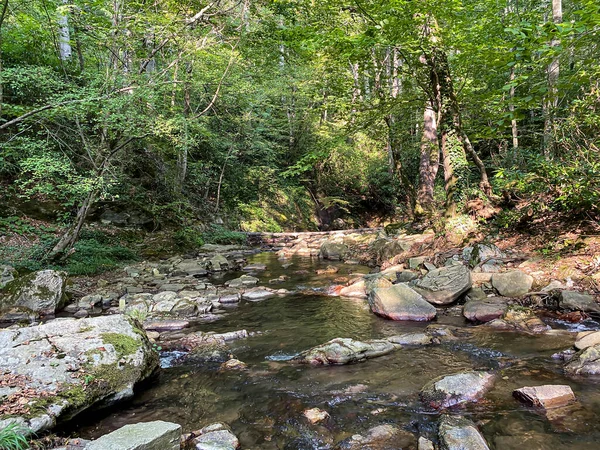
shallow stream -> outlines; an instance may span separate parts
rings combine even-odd
[[[196,330],[222,332],[244,329],[262,333],[230,344],[232,354],[249,365],[248,371],[218,371],[218,364],[172,364],[174,354],[162,354],[163,371],[152,383],[139,391],[130,403],[81,419],[69,432],[85,438],[97,437],[126,424],[159,419],[180,423],[185,433],[215,422],[229,423],[244,449],[328,449],[343,439],[380,424],[393,424],[418,435],[434,436],[438,414],[419,402],[418,393],[424,384],[436,377],[467,369],[491,369],[497,374],[495,386],[481,401],[451,410],[452,414],[466,415],[476,422],[492,448],[505,450],[520,449],[600,449],[600,379],[566,377],[562,372],[561,362],[551,358],[551,354],[572,346],[575,337],[564,334],[532,336],[510,332],[500,332],[472,326],[456,313],[440,314],[434,323],[464,327],[464,338],[440,345],[398,350],[391,354],[354,365],[329,367],[300,366],[286,360],[299,352],[337,337],[371,339],[425,329],[428,323],[394,322],[373,316],[364,300],[328,296],[323,294],[336,278],[353,271],[366,273],[368,268],[339,264],[338,274],[316,275],[315,270],[329,265],[316,260],[296,258],[280,262],[272,252],[252,256],[249,262],[267,264],[267,270],[256,274],[263,286],[271,279],[286,275],[290,278],[277,286],[304,292],[283,297],[275,297],[256,303],[242,302],[214,323],[196,325]],[[543,384],[569,384],[579,401],[567,410],[548,414],[523,406],[512,397],[512,391],[520,387]],[[319,425],[312,425],[302,415],[303,410],[315,407],[328,411],[332,418]],[[211,280],[216,284],[224,283],[225,278]],[[565,325],[553,324],[556,329]]]

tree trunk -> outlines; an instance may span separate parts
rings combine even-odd
[[[557,86],[559,78],[560,65],[558,56],[555,56],[547,68],[547,78],[548,92],[544,104],[544,123],[543,148],[545,156],[549,158],[553,145],[554,117],[558,102],[558,95]],[[552,0],[552,8],[553,22],[556,24],[562,23],[562,0]],[[554,48],[560,45],[560,39],[555,37],[551,41],[550,46]]]
[[[8,4],[9,0],[4,0],[1,8],[0,15],[0,118],[2,114],[3,94],[2,71],[3,64],[2,66],[2,26],[8,10]]]
[[[419,216],[428,214],[432,209],[434,197],[434,185],[439,166],[439,157],[440,151],[437,133],[436,115],[432,104],[428,101],[424,110],[424,123],[421,144],[419,174],[419,183],[417,191],[417,196],[415,208],[415,214]]]
[[[87,217],[90,208],[94,202],[98,193],[97,189],[92,189],[87,195],[78,211],[75,221],[71,228],[64,234],[49,254],[48,259],[53,260],[68,256],[69,252],[77,241],[82,227]]]
[[[60,14],[58,19],[59,29],[59,52],[61,61],[66,61],[70,59],[72,55],[72,48],[70,42],[70,33],[67,13],[65,12]],[[69,0],[62,0],[63,5],[67,5]]]
[[[515,87],[511,84],[510,92],[509,93],[510,97],[509,110],[511,113],[511,125],[512,143],[513,149],[517,149],[519,145],[518,134],[517,121],[514,116],[515,108],[514,102],[515,92]],[[513,66],[510,73],[510,82],[514,81],[515,77],[515,67]]]

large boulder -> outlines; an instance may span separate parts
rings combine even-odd
[[[421,399],[430,406],[436,409],[444,409],[459,404],[476,401],[480,398],[492,387],[494,380],[494,375],[488,372],[482,371],[466,371],[437,378],[426,384],[422,389],[420,393]]]
[[[0,422],[10,417],[10,421],[29,427],[35,432],[51,428],[58,422],[66,420],[91,407],[109,404],[132,396],[134,385],[151,375],[158,366],[158,356],[138,323],[122,315],[113,315],[84,319],[58,319],[41,325],[23,328],[0,330],[0,372],[5,383],[0,391]]]
[[[577,350],[583,350],[589,347],[595,346],[600,344],[600,331],[587,331],[578,333],[574,345]]]
[[[493,274],[492,279],[492,284],[501,296],[508,297],[520,297],[528,293],[531,289],[533,282],[533,277],[518,270],[513,271]]]
[[[315,365],[337,365],[348,364],[363,361],[369,358],[380,356],[390,353],[398,347],[386,340],[374,340],[363,342],[347,338],[337,338],[328,342],[305,351],[296,356],[293,360],[297,362]]]
[[[452,303],[469,290],[472,284],[471,279],[470,272],[465,265],[453,265],[433,270],[429,272],[420,280],[415,282],[414,289],[418,292],[429,302],[438,305],[447,305]]]
[[[565,370],[568,374],[575,375],[596,375],[600,374],[600,344],[591,346],[584,349],[575,354],[565,366]]]
[[[492,262],[506,258],[506,254],[501,251],[495,244],[476,244],[476,246],[463,248],[462,257],[473,267]]]
[[[376,255],[377,261],[384,261],[389,259],[410,249],[412,244],[398,239],[380,238],[382,239],[378,239],[371,244],[371,251]]]
[[[468,320],[480,322],[487,322],[502,317],[507,310],[508,306],[505,298],[497,297],[493,297],[480,300],[470,300],[463,306],[463,314]]]
[[[320,258],[328,260],[343,260],[348,252],[349,249],[347,245],[339,242],[326,241],[321,245],[319,255]]]
[[[213,271],[217,272],[222,271],[227,271],[231,265],[227,258],[221,254],[216,254],[210,258],[207,262],[207,266]]]
[[[575,291],[564,290],[560,292],[559,303],[559,307],[564,310],[588,312],[600,313],[600,306],[591,295],[585,294]]]
[[[52,270],[43,270],[16,279],[8,283],[0,293],[0,320],[9,321],[27,319],[27,318],[36,319],[42,316],[54,315],[56,311],[63,307],[66,299],[65,290],[67,278],[66,273]]]
[[[489,447],[473,422],[463,417],[455,416],[450,416],[444,415],[440,421],[438,431],[441,450],[489,450]]]
[[[349,438],[337,444],[335,450],[375,450],[396,449],[415,448],[416,438],[412,433],[402,430],[392,425],[386,424],[374,427],[370,429],[363,435],[355,434]]]
[[[394,320],[427,321],[433,319],[436,315],[436,308],[430,304],[417,292],[405,284],[398,284],[389,287],[375,288],[368,297],[368,301],[371,309],[375,314]]]
[[[83,450],[179,450],[182,430],[180,425],[173,423],[161,421],[152,421],[126,425],[87,444]]]

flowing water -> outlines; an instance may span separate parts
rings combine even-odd
[[[566,334],[534,336],[471,327],[457,314],[440,315],[435,323],[464,327],[465,336],[457,341],[436,346],[402,349],[388,355],[348,366],[320,367],[302,366],[286,361],[299,352],[337,337],[371,339],[424,329],[429,324],[390,321],[374,316],[363,300],[327,296],[322,293],[338,277],[353,271],[367,272],[365,267],[338,264],[340,271],[334,275],[316,275],[314,270],[328,264],[308,259],[277,260],[276,255],[266,253],[253,256],[250,262],[267,263],[267,271],[257,274],[262,283],[285,274],[290,278],[279,286],[304,292],[284,297],[275,297],[256,303],[242,302],[214,323],[198,325],[196,330],[222,332],[245,329],[262,333],[230,344],[231,353],[249,365],[248,371],[218,371],[218,364],[173,364],[175,354],[162,354],[163,369],[158,377],[138,392],[131,402],[80,420],[68,431],[83,437],[97,437],[126,424],[159,419],[180,423],[186,433],[217,421],[229,423],[244,449],[331,449],[336,442],[380,424],[393,424],[416,434],[433,436],[439,415],[419,402],[418,391],[432,378],[466,369],[491,369],[497,374],[495,386],[480,402],[453,409],[449,413],[465,415],[475,421],[493,449],[600,449],[600,380],[565,377],[560,362],[550,358],[553,353],[571,346],[575,338]],[[579,401],[567,410],[547,414],[522,405],[512,398],[512,391],[519,387],[543,384],[569,384]],[[303,410],[318,406],[332,416],[321,425],[311,425],[302,415]],[[588,322],[587,327],[597,328],[597,324]],[[557,329],[565,324],[553,324]],[[226,274],[230,278],[240,274]]]

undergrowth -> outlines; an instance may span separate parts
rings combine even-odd
[[[1,430],[0,431],[0,450],[20,450],[29,448],[29,445],[26,436],[29,430],[17,424],[11,424]]]

